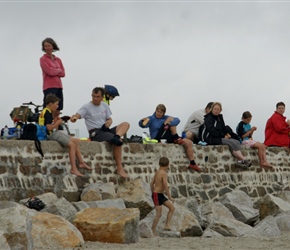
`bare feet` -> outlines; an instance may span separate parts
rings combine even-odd
[[[164,227],[164,229],[162,230],[167,231],[172,231],[170,227]]]
[[[88,170],[92,170],[91,166],[90,168],[86,163],[80,163],[79,166],[79,168],[88,169]]]
[[[122,169],[122,170],[119,171],[119,170],[116,171],[118,175],[119,175],[124,178],[129,178],[128,174]]]
[[[273,166],[267,162],[265,162],[261,164],[261,166],[262,168],[271,169],[273,168]]]
[[[71,170],[70,173],[75,175],[79,177],[83,177],[85,175],[81,174],[78,170]]]

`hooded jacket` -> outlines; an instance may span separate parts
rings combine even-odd
[[[282,115],[275,111],[273,115],[269,118],[266,124],[265,133],[265,140],[264,144],[267,146],[272,146],[289,147],[289,133],[290,129],[289,126],[286,121],[286,117]]]
[[[201,139],[211,145],[218,145],[222,144],[222,138],[224,138],[227,133],[225,124],[222,113],[216,116],[211,113],[213,112],[209,112],[209,113],[205,115],[204,122],[204,127],[202,131],[201,132]]]

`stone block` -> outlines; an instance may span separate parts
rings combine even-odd
[[[112,243],[125,243],[123,244],[135,243],[139,241],[139,218],[140,214],[139,209],[133,208],[122,209],[114,208],[87,208],[77,213],[73,223],[79,230],[82,234],[85,241],[98,241]]]

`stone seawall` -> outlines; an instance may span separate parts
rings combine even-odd
[[[257,151],[245,146],[242,151],[245,156],[253,161],[253,166],[247,170],[236,168],[234,164],[234,159],[231,155],[227,146],[205,146],[193,145],[197,164],[205,170],[203,173],[192,172],[186,169],[189,163],[182,146],[170,144],[163,144],[147,145],[135,143],[126,143],[123,147],[123,166],[132,179],[141,178],[149,184],[158,166],[158,161],[161,156],[167,156],[170,160],[169,186],[173,197],[196,197],[200,203],[216,199],[228,191],[236,189],[242,190],[255,200],[267,194],[274,194],[281,190],[290,190],[290,159],[288,149],[280,148],[267,148],[267,155],[269,162],[274,165],[274,170],[266,170],[259,168],[258,162]],[[41,143],[44,154],[43,160],[36,150],[33,141],[0,140],[0,200],[18,201],[24,198],[48,192],[53,192],[59,197],[64,197],[70,201],[79,201],[81,192],[86,183],[93,183],[97,181],[112,182],[117,187],[124,179],[118,177],[112,155],[112,146],[107,143],[89,142],[80,142],[81,149],[85,162],[93,167],[93,171],[79,170],[86,176],[82,178],[70,174],[70,167],[67,149],[52,141],[45,141]]]

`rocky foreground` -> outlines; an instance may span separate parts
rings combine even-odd
[[[151,230],[151,226],[155,213],[149,185],[140,179],[123,183],[116,192],[111,183],[98,183],[90,184],[84,189],[78,202],[69,202],[64,198],[58,198],[54,193],[48,193],[38,196],[47,206],[39,212],[25,206],[26,199],[19,202],[5,201],[0,201],[0,249],[136,249],[153,249],[157,248],[166,249],[283,249],[289,249],[290,221],[290,191],[282,191],[274,195],[266,195],[254,203],[248,195],[241,191],[237,190],[224,194],[218,201],[201,204],[195,199],[176,199],[175,210],[172,220],[172,232],[163,231],[167,211],[165,207],[157,229],[158,236],[154,237]]]

